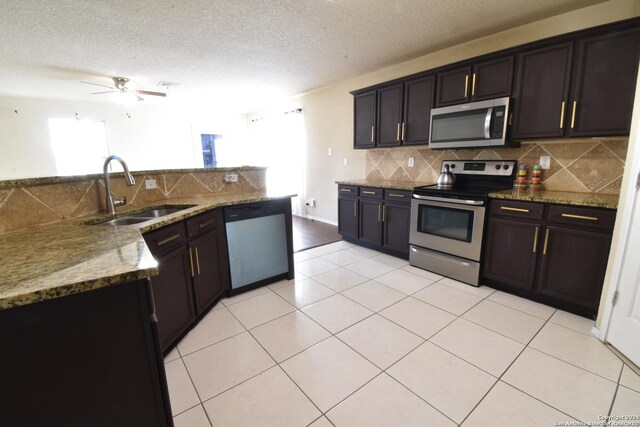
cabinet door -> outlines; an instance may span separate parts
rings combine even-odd
[[[471,98],[473,101],[510,96],[512,91],[514,56],[506,57],[478,63],[474,67],[471,85]]]
[[[564,137],[565,127],[568,121],[567,108],[573,44],[569,43],[562,44],[522,53],[518,57],[518,86],[515,103],[514,123],[511,136],[516,139],[551,137]]]
[[[538,284],[538,292],[571,303],[596,310],[599,302],[608,259],[611,241],[611,234],[548,226],[546,230],[543,245],[543,253]]]
[[[540,249],[540,224],[490,218],[488,225],[483,265],[483,277],[526,290],[532,290],[534,286],[537,254]]]
[[[410,212],[410,205],[385,204],[383,207],[383,246],[389,249],[396,251],[401,254],[408,255],[409,251]]]
[[[191,268],[188,257],[188,252],[186,246],[182,246],[165,254],[158,259],[159,274],[151,279],[152,288],[155,300],[160,342],[163,351],[175,341],[191,324],[196,317],[193,300],[191,277]]]
[[[402,134],[403,144],[407,145],[428,144],[430,136],[430,115],[434,100],[435,75],[421,78],[409,81],[404,84],[404,116]]]
[[[226,270],[224,267],[225,255],[226,249],[224,245],[224,238],[220,230],[214,230],[190,242],[189,247],[189,255],[194,265],[194,277],[193,281],[194,285],[196,308],[198,314],[202,313],[206,309],[222,294],[228,289],[228,275],[225,275]]]
[[[382,202],[364,199],[360,199],[359,203],[360,209],[359,218],[360,226],[359,240],[368,243],[376,245],[382,245]]]
[[[436,107],[438,107],[455,104],[467,102],[469,99],[470,90],[471,66],[465,66],[463,67],[454,69],[437,74],[437,90]]]
[[[370,148],[375,146],[375,126],[376,104],[376,91],[371,91],[354,96],[354,148]]]
[[[358,239],[358,200],[354,198],[342,198],[341,196],[338,200],[338,232],[344,237],[349,237],[354,239]]]
[[[640,28],[628,31],[578,41],[576,46],[578,58],[574,78],[569,132],[571,136],[594,136],[629,135],[640,52]]]
[[[378,133],[376,142],[377,146],[397,146],[401,144],[402,105],[403,84],[396,85],[378,90],[377,119],[378,117],[377,126]]]

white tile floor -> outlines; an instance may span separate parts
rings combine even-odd
[[[220,301],[165,359],[171,401],[176,427],[245,426],[553,426],[557,422],[598,422],[599,416],[640,414],[640,376],[590,334],[592,321],[485,287],[476,288],[409,266],[408,262],[343,242],[339,242],[296,254],[296,281],[284,281]]]

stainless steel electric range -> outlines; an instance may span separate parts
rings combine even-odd
[[[442,187],[435,185],[424,186],[415,188],[412,194],[410,244],[410,264],[475,286],[479,286],[480,265],[485,217],[485,211],[489,193],[512,188],[517,172],[517,161],[478,161],[446,160],[442,162],[441,171],[445,171],[446,165],[455,176],[455,182],[452,186]]]

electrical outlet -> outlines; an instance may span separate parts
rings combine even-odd
[[[157,188],[157,183],[155,179],[149,179],[145,180],[145,188],[146,190],[155,189]]]
[[[225,173],[224,180],[227,183],[234,183],[238,182],[238,174],[236,173]]]
[[[414,163],[415,159],[414,157],[409,157],[408,160],[408,167],[414,167]]]
[[[332,156],[332,149],[330,146],[328,149],[328,156]]]
[[[541,156],[540,159],[540,164],[541,168],[546,170],[550,168],[550,156]]]
[[[344,158],[343,163],[345,167],[348,166],[348,159],[346,158]]]

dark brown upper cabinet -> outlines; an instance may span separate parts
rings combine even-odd
[[[576,65],[573,73],[574,77],[571,95],[571,114],[568,124],[569,136],[627,135],[629,133],[640,53],[640,28],[622,32],[612,33],[576,41]]]
[[[377,122],[378,136],[376,142],[377,146],[398,146],[402,144],[401,134],[403,110],[403,84],[398,84],[384,88],[378,90],[377,117]]]
[[[438,85],[436,106],[438,107],[480,100],[510,96],[512,88],[514,61],[513,55],[496,58],[469,64],[438,73]]]
[[[417,78],[404,82],[404,119],[401,128],[401,138],[404,145],[411,145],[428,144],[430,135],[430,116],[434,101],[435,78],[434,74],[429,76]]]
[[[376,108],[376,91],[372,90],[354,96],[354,148],[371,148],[375,147]]]
[[[524,52],[518,55],[517,87],[513,120],[512,138],[517,139],[555,137],[564,137],[565,127],[568,117],[567,110],[572,56],[573,52],[573,41]]]

